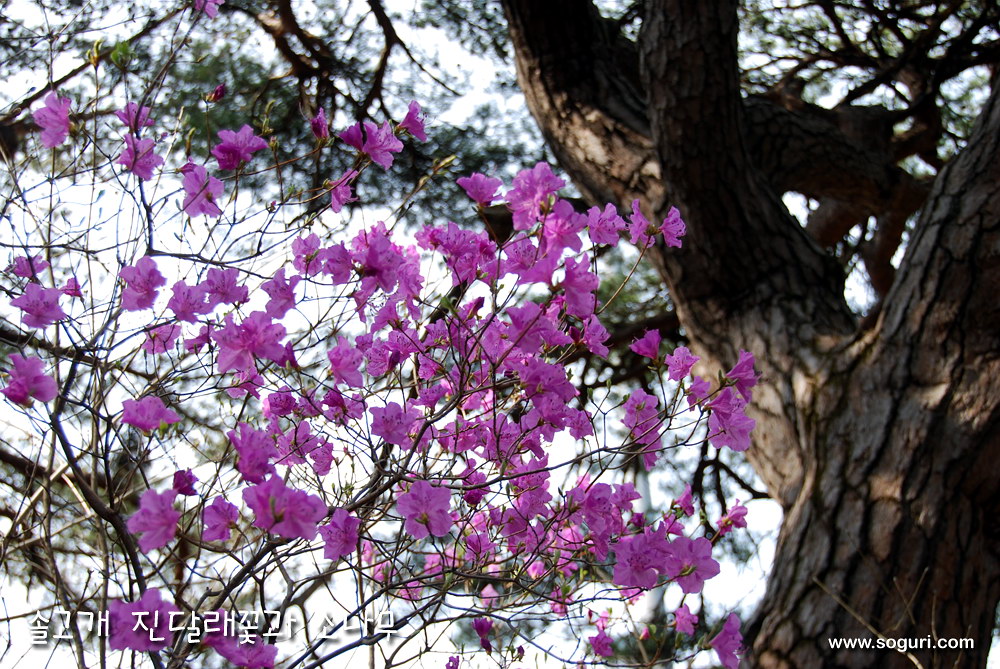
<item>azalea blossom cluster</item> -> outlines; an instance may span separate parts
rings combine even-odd
[[[747,351],[716,383],[693,373],[698,358],[686,347],[670,348],[653,329],[630,345],[677,388],[676,396],[636,389],[627,392],[612,430],[597,430],[598,412],[581,396],[570,360],[580,354],[607,358],[609,333],[601,320],[599,253],[627,239],[640,249],[680,247],[686,226],[675,208],[659,223],[651,222],[635,201],[627,222],[612,204],[580,212],[558,194],[565,184],[545,162],[519,172],[508,188],[498,179],[477,173],[457,179],[477,211],[500,201],[511,210],[514,234],[503,242],[452,221],[421,228],[411,240],[390,224],[375,222],[338,241],[306,229],[289,241],[287,261],[262,279],[244,268],[217,263],[202,269],[199,281],[167,280],[171,271],[153,255],[136,255],[118,270],[113,309],[143,320],[137,354],[165,368],[180,360],[200,360],[216,382],[213,390],[242,403],[224,431],[224,457],[209,482],[187,468],[144,490],[125,523],[144,559],[168,553],[193,534],[203,554],[238,555],[248,570],[270,550],[320,554],[331,568],[356,572],[370,590],[400,598],[420,612],[460,588],[475,588],[461,617],[470,618],[482,653],[496,653],[516,631],[519,612],[561,614],[594,600],[589,586],[597,582],[627,606],[663,585],[694,596],[721,570],[713,554],[719,538],[745,524],[745,507],[736,503],[707,535],[696,516],[689,489],[667,509],[642,513],[636,488],[618,473],[635,460],[649,471],[679,443],[673,436],[679,424],[687,425],[688,442],[744,451],[754,423],[745,413],[757,380]],[[188,216],[223,217],[224,178],[233,180],[270,145],[248,125],[220,132],[212,153],[217,170],[191,158],[180,167],[179,208]],[[355,167],[328,182],[331,213],[356,200],[356,178],[373,165],[389,170],[405,139],[426,140],[420,106],[413,101],[401,123],[357,123],[335,136],[357,156]],[[194,604],[172,597],[165,582],[111,602],[111,649],[184,655],[196,651],[165,628],[137,625],[137,618],[155,613],[159,622]],[[8,267],[22,327],[43,339],[73,322],[62,305],[85,295],[75,277],[55,288],[46,258],[24,255]],[[2,393],[14,404],[32,408],[78,392],[71,379],[59,383],[59,359],[13,354]],[[183,423],[184,403],[159,383],[124,399],[107,420],[159,440],[171,440],[171,426]],[[116,166],[144,181],[162,168],[151,109],[129,101],[117,114],[125,130]],[[246,644],[222,633],[209,633],[202,643],[240,667],[274,667],[279,649],[255,636]],[[349,298],[350,325],[330,329],[313,322],[309,336],[297,336],[307,294]],[[58,147],[69,137],[69,101],[52,93],[35,115],[44,146]],[[588,651],[598,657],[614,657],[616,635],[635,633],[605,614],[594,618]],[[705,637],[726,667],[736,667],[740,639],[736,617]],[[453,297],[434,310],[427,261],[438,260]],[[698,619],[685,603],[672,615],[675,632],[694,636]],[[322,147],[333,145],[322,109],[308,124]],[[244,584],[222,578],[225,593],[234,595]],[[211,17],[219,2],[199,3]],[[546,589],[520,588],[525,577]]]

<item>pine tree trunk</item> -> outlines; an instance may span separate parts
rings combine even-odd
[[[819,194],[853,190],[859,202],[878,189],[879,178],[895,179],[894,167],[832,128],[817,129],[807,120],[740,96],[736,47],[738,2],[647,1],[639,48],[620,39],[586,0],[505,1],[521,84],[531,109],[560,162],[588,198],[626,204],[639,197],[647,213],[662,216],[670,203],[682,209],[689,231],[683,250],[662,251],[655,257],[688,336],[711,367],[731,366],[740,347],[754,352],[764,377],[753,402],[758,428],[749,458],[786,513],[766,596],[756,616],[743,630],[752,646],[745,664],[764,667],[984,666],[1000,590],[997,511],[1000,482],[1000,94],[996,85],[968,147],[938,176],[877,320],[861,330],[845,304],[842,271],[782,206],[779,195],[789,189]],[[876,643],[879,637],[913,643],[972,637],[973,649],[834,650],[829,638],[860,637]],[[788,165],[813,161],[828,171],[812,169],[791,175]]]

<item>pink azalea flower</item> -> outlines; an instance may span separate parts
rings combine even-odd
[[[735,528],[745,528],[747,525],[746,517],[748,509],[738,502],[724,515],[719,520],[717,524],[719,537],[727,534]]]
[[[239,271],[234,268],[225,269],[213,268],[208,270],[207,277],[199,286],[204,290],[207,306],[209,310],[220,304],[234,304],[247,302],[249,298],[249,289],[244,285],[239,285]]]
[[[346,129],[337,135],[337,136],[354,149],[361,151],[364,144],[364,136],[361,123],[356,123],[356,124]]]
[[[428,481],[421,480],[412,484],[409,491],[398,498],[397,507],[406,520],[404,527],[407,533],[414,538],[420,539],[432,534],[438,538],[449,534],[453,521],[449,512],[451,497],[450,491],[444,488],[432,486]]]
[[[155,144],[155,140],[151,138],[140,139],[131,133],[125,135],[125,147],[119,156],[117,163],[123,166],[137,176],[145,180],[151,179],[155,168],[163,164],[164,159],[153,151]]]
[[[408,449],[412,444],[412,438],[408,435],[420,417],[420,411],[412,407],[405,409],[393,401],[385,407],[373,407],[370,411],[372,418],[372,434],[383,438],[386,442],[400,446]]]
[[[243,490],[243,500],[255,515],[253,525],[285,538],[300,538],[311,541],[317,534],[317,523],[327,514],[327,507],[320,498],[303,491],[287,487],[281,477],[273,476],[265,482]]]
[[[596,635],[587,638],[595,654],[602,657],[611,657],[614,653],[612,645],[612,640],[603,629]]]
[[[153,125],[153,121],[149,118],[150,108],[145,106],[141,107],[135,102],[129,102],[123,109],[115,112],[120,121],[126,125],[131,133],[138,133],[142,127],[148,127]]]
[[[661,340],[661,336],[658,330],[646,330],[643,337],[635,341],[630,345],[630,349],[635,353],[653,360],[657,360],[659,356],[659,347]]]
[[[19,297],[11,300],[11,305],[19,308],[23,313],[22,319],[25,326],[44,328],[67,316],[57,302],[62,294],[59,288],[46,289],[35,283],[28,283],[23,294]]]
[[[239,423],[237,427],[239,431],[231,430],[227,433],[227,437],[239,456],[237,463],[237,468],[244,480],[253,483],[262,483],[268,475],[274,472],[274,467],[270,462],[278,456],[274,437],[270,434],[257,430],[245,423]]]
[[[690,484],[686,484],[684,490],[679,498],[672,503],[675,505],[687,516],[692,516],[694,513],[694,509],[692,491]]]
[[[582,337],[582,341],[592,353],[603,358],[607,357],[609,350],[604,344],[610,336],[597,315],[591,315],[585,322]]]
[[[679,381],[687,376],[690,372],[693,366],[700,358],[691,354],[690,350],[686,347],[682,346],[678,346],[674,350],[672,354],[665,356],[664,360],[667,365],[669,378],[675,381]]]
[[[194,496],[198,494],[194,486],[198,479],[189,468],[185,470],[179,470],[174,473],[172,480],[172,489],[181,495],[190,496]]]
[[[399,128],[404,129],[417,139],[421,141],[427,141],[427,137],[425,131],[423,118],[421,114],[421,106],[415,101],[411,101],[408,106],[408,111],[403,121],[399,124]]]
[[[708,423],[710,441],[718,448],[727,447],[738,452],[747,450],[751,445],[750,436],[751,432],[755,426],[755,420],[745,415],[746,402],[742,397],[733,392],[733,388],[726,387],[707,405],[711,410]]]
[[[698,622],[699,618],[690,612],[689,608],[686,604],[674,611],[675,621],[675,627],[677,631],[685,634],[692,635],[695,633],[695,627]]]
[[[669,545],[666,539],[665,525],[654,531],[649,527],[641,534],[622,539],[613,546],[616,558],[612,581],[617,585],[649,589],[655,587],[658,574],[662,569],[665,560],[669,553]]]
[[[204,644],[212,648],[233,665],[245,669],[271,669],[275,664],[278,648],[274,645],[265,643],[261,636],[253,634],[246,635],[238,631],[234,634],[225,634],[224,624],[218,629],[204,635]],[[220,611],[220,620],[224,620],[224,613]]]
[[[180,417],[173,411],[165,407],[163,401],[157,396],[150,395],[138,400],[125,400],[123,403],[122,422],[147,433],[160,428],[163,424],[172,424],[180,421]]]
[[[670,553],[664,564],[664,570],[669,578],[674,579],[686,594],[696,594],[702,591],[705,581],[715,577],[720,571],[720,565],[711,557],[712,545],[708,538],[700,537],[693,539],[681,536],[675,539],[670,546]]]
[[[456,183],[464,189],[469,198],[482,207],[489,207],[497,198],[497,192],[502,185],[502,181],[497,178],[488,177],[480,173],[473,173],[472,175],[457,179]]]
[[[237,133],[231,130],[219,130],[218,135],[221,142],[213,148],[211,154],[217,158],[219,170],[234,170],[238,168],[241,162],[249,162],[252,158],[254,153],[268,147],[267,141],[255,135],[252,128],[248,125],[243,125]]]
[[[321,107],[313,118],[310,119],[310,128],[315,137],[321,140],[329,138],[329,125],[325,114],[325,110]]]
[[[745,401],[749,402],[752,397],[751,388],[757,384],[758,377],[754,371],[754,357],[752,353],[742,350],[741,349],[737,364],[726,374],[727,378],[735,381],[735,387]]]
[[[206,167],[189,162],[179,170],[184,174],[182,185],[185,192],[185,198],[182,205],[183,211],[190,216],[195,216],[202,214],[213,217],[221,216],[222,211],[216,203],[216,199],[222,194],[224,186],[220,180],[213,176],[209,176]]]
[[[512,188],[507,194],[509,206],[513,213],[514,230],[527,230],[538,221],[543,208],[547,208],[551,197],[561,188],[565,186],[565,182],[553,174],[549,165],[543,162],[538,162],[535,167],[523,170],[514,178]]]
[[[133,266],[124,266],[119,273],[119,277],[126,282],[126,287],[122,292],[122,305],[125,310],[130,311],[140,310],[152,307],[157,295],[157,289],[166,283],[165,278],[159,273],[155,261],[148,256],[144,256]]]
[[[302,278],[296,274],[286,281],[284,268],[279,268],[272,279],[262,284],[261,288],[270,298],[265,307],[265,313],[272,318],[277,319],[283,318],[289,310],[295,307],[297,300],[294,293],[295,288]]]
[[[172,296],[166,305],[178,320],[190,323],[195,323],[200,315],[205,314],[208,310],[208,306],[205,301],[205,291],[201,285],[189,286],[183,281],[177,281],[172,288]]]
[[[64,143],[69,133],[70,128],[69,113],[71,105],[71,100],[67,98],[61,98],[54,92],[50,92],[45,99],[43,107],[33,112],[33,118],[42,131],[40,137],[42,144],[48,148],[54,148]]]
[[[150,489],[143,493],[140,503],[140,508],[128,519],[127,524],[129,531],[136,534],[141,534],[138,544],[141,551],[146,552],[163,547],[176,536],[177,523],[182,514],[172,507],[178,491],[172,489],[160,492]]]
[[[339,508],[334,511],[329,524],[319,527],[319,534],[325,542],[324,557],[336,561],[355,552],[358,545],[361,520],[352,516],[346,509]]]
[[[587,211],[587,225],[590,238],[594,244],[601,244],[614,246],[618,244],[620,231],[626,228],[626,223],[618,214],[617,209],[611,204],[607,204],[603,212],[596,206]]]
[[[349,170],[342,175],[331,187],[330,191],[331,199],[331,208],[334,213],[339,213],[346,204],[357,201],[357,197],[353,195],[351,184],[358,175],[357,170]]]
[[[70,277],[60,289],[61,292],[65,295],[72,298],[82,298],[83,296],[80,285],[75,277]]]
[[[631,243],[643,247],[649,246],[652,242],[652,238],[658,231],[643,214],[640,209],[639,200],[635,199],[632,203],[632,213],[630,216],[630,221],[629,230]]]
[[[226,314],[225,326],[212,332],[211,337],[219,346],[217,361],[219,373],[233,370],[247,374],[256,373],[256,359],[263,358],[276,362],[286,356],[286,352],[280,341],[287,333],[282,325],[273,323],[272,319],[265,312],[254,311],[238,325],[233,322],[231,314]]]
[[[237,507],[220,496],[216,496],[212,503],[204,508],[203,516],[204,528],[201,538],[206,541],[228,541],[231,535],[231,531],[235,528],[239,519],[239,512]]]
[[[473,629],[479,638],[480,639],[481,647],[489,653],[492,651],[492,647],[489,637],[490,632],[493,626],[493,620],[486,618],[477,618],[473,620],[472,625]]]
[[[567,314],[583,319],[593,315],[598,304],[597,300],[594,294],[599,285],[599,279],[594,273],[590,272],[590,260],[585,253],[579,260],[572,258],[567,258],[565,262],[565,276],[561,285],[565,299],[565,308]]]
[[[360,387],[363,382],[360,370],[360,365],[364,355],[344,338],[338,335],[337,345],[330,350],[327,355],[331,365],[330,373],[336,385],[342,384],[356,388]]]
[[[682,245],[680,238],[686,235],[686,226],[680,215],[679,211],[675,207],[671,207],[661,226],[661,231],[664,236],[666,246],[680,248]]]
[[[16,353],[9,355],[13,368],[9,370],[10,380],[7,386],[0,391],[11,401],[26,407],[31,405],[33,398],[43,402],[49,402],[56,397],[58,390],[55,380],[43,372],[44,362],[38,357],[30,356],[26,358]]]
[[[150,588],[134,603],[118,600],[108,602],[108,615],[109,647],[113,650],[133,650],[141,652],[159,651],[173,644],[173,633],[170,628],[172,623],[176,622],[179,609],[171,603],[163,601],[159,589]]]
[[[450,656],[445,666],[445,669],[459,669],[460,665],[460,658],[457,656]]]
[[[740,620],[733,612],[727,619],[721,631],[709,643],[716,652],[722,665],[727,669],[738,669],[739,661],[737,655],[741,654],[742,638],[740,631]]]
[[[380,128],[371,123],[365,122],[366,139],[360,150],[371,157],[372,161],[379,165],[386,170],[390,168],[394,160],[393,154],[402,150],[403,144],[394,134],[391,123],[387,121]]]
[[[169,323],[147,331],[146,333],[147,337],[141,348],[144,351],[151,354],[159,354],[166,353],[173,349],[175,343],[182,331],[180,326],[174,323]]]
[[[50,266],[50,263],[44,259],[41,255],[36,255],[32,257],[23,256],[15,258],[11,264],[7,267],[7,271],[20,278],[33,278]]]

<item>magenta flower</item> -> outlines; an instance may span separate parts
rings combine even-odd
[[[221,142],[213,148],[211,154],[217,158],[219,170],[234,170],[238,168],[241,162],[249,162],[255,152],[269,147],[267,141],[255,135],[252,128],[248,125],[243,125],[239,131],[221,130],[217,133]]]
[[[698,622],[698,617],[690,612],[689,607],[685,604],[674,611],[675,621],[675,627],[677,631],[689,635],[693,635],[695,631],[695,627]]]
[[[619,232],[626,228],[626,223],[619,215],[613,204],[607,204],[603,212],[596,206],[587,211],[587,223],[590,239],[594,244],[617,245],[619,241]]]
[[[475,173],[466,177],[462,177],[456,180],[457,184],[464,189],[469,198],[473,200],[479,205],[483,207],[490,206],[497,198],[497,192],[502,185],[502,181],[497,178],[488,177],[480,173]]]
[[[587,638],[595,654],[601,657],[611,657],[614,653],[612,645],[612,639],[608,636],[604,630],[600,630],[598,634]]]
[[[227,88],[225,83],[220,83],[213,89],[211,93],[207,94],[204,98],[206,102],[213,103],[220,101],[227,95]],[[223,3],[218,0],[209,0],[207,1],[213,5],[220,5]],[[198,3],[205,4],[204,0],[196,0],[196,8],[198,8]],[[214,6],[213,8],[208,8],[214,11]],[[204,11],[208,14],[208,9]],[[210,14],[211,18],[215,14]]]
[[[278,456],[274,437],[270,434],[257,430],[245,423],[238,423],[239,433],[231,429],[226,435],[238,454],[237,468],[245,480],[251,483],[262,483],[268,475],[274,472],[274,467],[270,461]]]
[[[399,128],[404,129],[417,139],[421,141],[427,141],[427,137],[425,131],[423,118],[421,114],[421,106],[415,101],[411,101],[408,107],[408,111],[403,121],[399,124]]]
[[[348,342],[345,338],[338,336],[337,345],[327,353],[331,366],[330,372],[335,384],[358,388],[363,383],[360,371],[360,365],[364,355]]]
[[[247,374],[256,373],[256,359],[263,358],[273,361],[281,360],[286,356],[286,352],[280,341],[287,332],[282,325],[273,323],[271,317],[261,311],[255,311],[238,325],[233,322],[231,313],[226,315],[224,327],[213,331],[210,336],[219,346],[217,361],[218,369],[220,373],[232,370]]]
[[[239,271],[235,268],[224,269],[214,268],[208,270],[207,277],[199,286],[204,290],[208,311],[220,304],[234,304],[247,302],[249,298],[249,289],[244,285],[239,285]]]
[[[727,669],[738,669],[739,661],[737,655],[741,654],[742,638],[740,631],[740,622],[735,613],[731,613],[727,619],[721,631],[709,643],[716,652],[722,665]]]
[[[648,589],[655,587],[658,574],[662,569],[665,560],[669,554],[669,545],[666,539],[665,526],[661,525],[657,532],[648,527],[642,534],[624,538],[614,545],[616,560],[612,579],[615,585]]]
[[[680,248],[682,245],[680,238],[686,234],[686,226],[680,215],[679,211],[675,207],[671,207],[661,226],[660,230],[664,236],[666,246]]]
[[[160,492],[150,489],[143,493],[139,510],[128,519],[127,524],[129,531],[135,534],[141,534],[138,544],[141,551],[146,552],[163,547],[176,536],[177,523],[181,516],[180,512],[174,509],[173,504],[177,494],[176,490],[172,489]]]
[[[166,279],[159,273],[155,261],[148,256],[144,256],[133,266],[124,266],[119,273],[119,277],[126,282],[126,287],[122,292],[122,305],[125,310],[130,311],[140,310],[152,307],[157,295],[157,289],[166,283]]]
[[[118,600],[109,602],[108,613],[109,647],[113,650],[133,650],[142,652],[162,650],[173,643],[173,633],[170,625],[176,622],[179,609],[171,603],[163,601],[159,590],[151,587],[134,603]]]
[[[664,360],[667,365],[669,378],[675,381],[679,381],[688,375],[694,365],[700,358],[693,355],[687,347],[679,346],[674,349],[672,354],[665,356]]]
[[[203,516],[204,528],[201,538],[206,541],[229,541],[232,529],[236,527],[239,516],[238,508],[221,496],[217,496],[212,503],[204,508]]]
[[[384,169],[389,169],[393,162],[393,154],[402,150],[403,146],[402,142],[394,135],[392,126],[387,120],[380,128],[371,123],[365,121],[366,138],[361,148],[362,151],[371,157],[372,161],[379,165]]]
[[[509,206],[513,213],[514,230],[526,230],[537,222],[544,208],[548,208],[551,199],[559,189],[565,186],[565,182],[553,174],[551,168],[547,163],[539,162],[532,168],[523,170],[514,178],[512,188],[507,194]]]
[[[718,520],[718,532],[719,536],[723,536],[727,534],[735,528],[745,528],[747,525],[746,517],[748,509],[738,502],[724,515]]]
[[[60,289],[61,292],[65,295],[72,298],[82,298],[83,296],[79,282],[75,277],[70,277]]]
[[[10,380],[6,388],[0,390],[9,400],[26,407],[31,405],[33,398],[43,402],[49,402],[56,397],[58,390],[55,380],[43,372],[44,362],[38,357],[30,356],[26,358],[16,353],[9,356],[13,367],[9,372]]]
[[[209,309],[205,299],[205,290],[201,285],[189,286],[183,281],[177,281],[172,288],[172,296],[167,304],[167,308],[171,310],[177,320],[192,323],[197,322],[198,316],[206,313]]]
[[[350,170],[345,173],[332,185],[330,190],[331,198],[331,208],[335,213],[339,213],[346,204],[357,201],[357,199],[353,194],[351,184],[358,175],[357,170]]]
[[[29,283],[25,288],[24,293],[18,298],[11,300],[11,305],[20,308],[23,313],[22,319],[24,324],[29,327],[37,327],[44,328],[67,316],[57,302],[62,294],[59,288],[46,289],[35,283]]]
[[[36,255],[32,257],[21,256],[14,259],[12,263],[8,266],[6,271],[10,272],[16,276],[22,278],[33,278],[50,266],[50,263],[44,259],[41,255]]]
[[[758,377],[754,371],[754,358],[753,354],[742,349],[739,354],[738,362],[725,376],[735,382],[735,387],[745,401],[749,402],[752,397],[752,393],[750,389],[756,385]]]
[[[243,490],[243,500],[255,515],[253,525],[285,538],[300,538],[311,541],[317,534],[317,523],[327,514],[327,507],[320,498],[300,490],[288,488],[280,477],[274,475],[265,482]]]
[[[68,136],[70,128],[69,113],[71,102],[69,98],[59,98],[55,92],[50,92],[45,99],[43,107],[33,112],[33,118],[42,131],[40,137],[42,144],[48,148],[54,148],[62,144]]]
[[[217,177],[209,176],[205,167],[189,162],[179,170],[184,174],[182,185],[185,192],[185,198],[182,205],[184,212],[191,216],[202,214],[213,217],[221,216],[222,211],[216,203],[216,199],[222,194],[224,185]]]
[[[685,488],[680,497],[673,501],[673,505],[675,505],[687,516],[691,516],[694,514],[694,510],[692,490],[690,484],[686,484]]]
[[[151,354],[159,354],[166,353],[172,349],[182,330],[181,326],[174,323],[170,323],[151,329],[146,332],[147,337],[141,348],[144,351]]]
[[[204,644],[212,648],[233,665],[245,669],[271,669],[275,664],[278,648],[274,645],[265,643],[261,636],[245,633],[237,629],[234,633],[226,634],[225,623],[204,635]],[[219,620],[225,620],[225,612],[219,611]]]
[[[181,495],[190,496],[194,496],[198,494],[194,486],[198,479],[189,468],[185,470],[179,470],[175,472],[172,478],[172,489]]]
[[[361,151],[364,144],[364,136],[361,123],[356,123],[356,124],[346,129],[337,135],[337,136],[354,149]]]
[[[325,543],[324,552],[324,557],[336,561],[355,552],[357,548],[359,539],[359,530],[362,521],[352,515],[344,509],[339,508],[334,511],[329,524],[319,527],[319,533]]]
[[[123,109],[115,112],[115,114],[128,128],[131,133],[138,133],[141,128],[152,126],[154,122],[149,118],[150,108],[145,106],[141,107],[135,102],[129,102]]]
[[[646,330],[643,337],[635,341],[630,345],[630,349],[635,353],[653,360],[657,360],[659,356],[659,346],[662,338],[658,330]]]
[[[629,230],[631,243],[644,247],[649,246],[652,242],[652,237],[656,235],[659,231],[644,215],[641,211],[638,199],[634,199],[632,203],[632,213],[630,216],[630,221]]]
[[[265,313],[272,318],[281,319],[290,310],[295,307],[297,300],[295,296],[295,287],[301,281],[302,277],[295,275],[286,280],[284,268],[279,268],[272,279],[262,284],[261,288],[270,298],[265,307]]]
[[[123,403],[122,422],[147,433],[160,428],[163,424],[172,424],[180,421],[180,417],[173,411],[167,408],[159,397],[150,395],[138,400],[125,400]]]
[[[599,279],[594,273],[590,272],[590,260],[585,253],[581,259],[567,258],[565,262],[565,275],[561,285],[565,302],[566,313],[582,319],[593,315],[598,304],[594,292],[599,286]]]
[[[726,387],[707,405],[712,410],[708,420],[709,438],[717,448],[727,447],[738,452],[747,450],[751,444],[750,435],[755,425],[755,420],[745,415],[746,403],[742,397],[733,392],[733,388]]]
[[[668,577],[676,581],[681,587],[682,591],[688,594],[700,593],[704,586],[704,582],[716,576],[720,571],[720,565],[711,557],[712,545],[708,538],[700,537],[693,539],[681,536],[675,539],[670,546],[670,553],[664,564],[664,570]]]
[[[409,449],[412,444],[412,439],[409,434],[420,417],[420,411],[412,407],[405,410],[398,404],[393,402],[384,407],[373,407],[370,411],[373,420],[371,430],[373,435],[382,437],[385,441]]]
[[[480,640],[481,647],[489,653],[492,651],[492,647],[489,637],[490,632],[493,626],[493,620],[486,618],[475,618],[472,623],[473,630],[475,631]]]
[[[448,489],[433,486],[426,481],[421,480],[412,484],[409,491],[398,498],[397,507],[406,520],[404,528],[412,537],[418,539],[427,537],[429,533],[440,538],[449,534],[453,521],[449,511],[451,495]]]
[[[329,138],[329,127],[325,113],[325,111],[321,106],[316,115],[310,121],[310,128],[312,132],[317,139],[322,140]]]
[[[132,134],[126,134],[124,139],[126,146],[119,156],[117,163],[124,166],[126,170],[130,171],[141,179],[148,180],[152,178],[153,170],[165,162],[162,157],[153,152],[155,140],[151,138],[140,139]]]

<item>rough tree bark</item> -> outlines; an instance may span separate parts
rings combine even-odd
[[[521,88],[556,157],[588,198],[626,203],[639,197],[647,212],[663,216],[669,203],[679,206],[689,226],[683,251],[655,254],[682,324],[708,365],[731,366],[740,348],[754,351],[764,378],[754,404],[759,427],[750,459],[785,513],[767,593],[755,619],[747,625],[748,665],[765,667],[984,666],[1000,590],[997,516],[1000,484],[1000,269],[1000,81],[995,86],[968,146],[930,185],[916,184],[895,167],[893,159],[838,128],[766,100],[741,97],[737,56],[737,1],[650,0],[647,4],[638,46],[628,42],[585,0],[504,0]],[[815,239],[784,209],[779,196],[788,189],[851,204],[866,212],[911,212],[927,200],[898,273],[886,278],[884,305],[874,322],[860,328],[844,301],[842,271]],[[974,650],[834,651],[828,637],[974,638]]]

